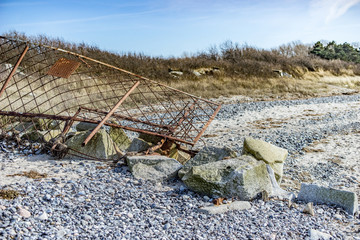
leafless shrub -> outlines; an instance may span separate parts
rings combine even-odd
[[[320,70],[327,71],[335,75],[341,75],[346,73],[345,69],[352,69],[354,75],[360,75],[360,64],[352,64],[339,60],[325,60],[309,55],[309,50],[310,46],[297,41],[282,45],[275,49],[265,50],[250,46],[246,44],[242,45],[238,43],[230,41],[226,41],[218,46],[211,46],[206,50],[193,54],[185,54],[181,57],[155,57],[147,56],[142,53],[119,53],[104,51],[95,46],[92,46],[85,43],[77,44],[67,42],[59,38],[51,38],[42,35],[34,37],[29,37],[21,33],[15,32],[10,32],[5,34],[7,37],[18,38],[25,40],[67,49],[116,66],[149,78],[171,85],[179,85],[179,81],[189,85],[180,87],[184,90],[193,93],[196,91],[193,87],[200,86],[200,83],[215,81],[221,82],[209,84],[215,86],[213,90],[218,92],[214,95],[223,95],[221,84],[224,79],[241,79],[235,87],[249,87],[252,83],[245,84],[243,80],[263,79],[263,80],[276,78],[281,79],[280,75],[273,72],[276,70],[280,70],[287,73],[296,78],[302,78],[306,72],[315,72]],[[195,75],[194,70],[201,68],[210,68],[212,67],[219,69],[218,74],[211,74]],[[180,76],[175,77],[168,73],[170,68],[184,73]],[[285,91],[288,87],[283,87]],[[259,88],[262,85],[257,84]],[[228,93],[232,91],[226,90]]]

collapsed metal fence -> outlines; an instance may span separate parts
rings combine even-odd
[[[10,149],[14,151],[35,152],[42,150],[45,145],[53,144],[53,150],[58,142],[50,141],[60,136],[65,136],[71,127],[78,122],[94,123],[98,125],[84,141],[85,146],[102,126],[106,126],[158,136],[175,142],[193,146],[199,139],[220,109],[220,105],[178,90],[127,71],[76,53],[57,48],[11,39],[0,36],[0,140],[4,142],[0,146],[3,150]]]

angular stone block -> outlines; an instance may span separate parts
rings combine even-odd
[[[232,158],[236,157],[236,152],[232,149],[226,146],[222,148],[214,147],[205,147],[194,157],[187,161],[184,166],[179,172],[179,178],[181,179],[186,173],[190,171],[193,166],[198,166],[200,165],[218,161],[222,160],[225,158]]]
[[[258,160],[263,161],[268,164],[273,168],[277,182],[280,184],[282,179],[283,173],[283,165],[288,155],[288,151],[285,149],[276,146],[261,140],[255,139],[250,137],[246,137],[244,141],[243,150],[243,154],[252,155]]]
[[[131,141],[124,131],[123,129],[119,128],[111,127],[109,131],[109,135],[120,150],[124,151],[129,148],[130,144],[131,146]]]
[[[66,155],[66,157],[75,158],[71,154],[82,155],[76,152],[78,151],[87,155],[100,159],[117,159],[118,157],[114,142],[112,140],[104,129],[100,129],[93,137],[86,146],[82,146],[82,144],[87,137],[92,131],[80,132],[78,133],[66,141],[65,144],[69,147],[77,151],[69,150],[69,155]]]
[[[312,202],[322,204],[333,204],[343,208],[350,214],[353,215],[358,211],[358,200],[357,195],[353,192],[343,190],[339,190],[331,188],[322,187],[315,184],[310,184],[302,183],[300,191],[298,195],[298,199],[308,202]]]
[[[255,139],[250,137],[246,137],[244,141],[243,150],[243,154],[249,154],[253,155],[256,159],[261,160],[268,164],[279,163],[283,163],[286,159],[288,154],[287,150],[276,146],[261,140]]]
[[[194,166],[182,179],[186,186],[194,191],[208,196],[219,197],[239,197],[240,200],[250,200],[256,197],[261,192],[264,190],[268,192],[272,192],[272,186],[266,165],[263,161],[258,161],[254,158],[250,156],[241,156],[241,157],[219,161],[209,163],[198,166]]]
[[[135,178],[146,179],[144,180],[160,181],[170,179],[176,177],[178,170],[182,168],[182,164],[181,164],[176,160],[165,156],[157,155],[152,155],[146,156],[127,156],[126,160],[129,168]]]
[[[139,138],[134,138],[129,147],[127,150],[129,152],[142,152],[148,150],[152,145],[152,144],[145,141]]]

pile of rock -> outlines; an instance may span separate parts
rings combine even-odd
[[[90,156],[100,159],[118,159],[124,156],[129,169],[135,178],[159,182],[178,177],[190,189],[201,194],[214,198],[235,198],[242,201],[234,202],[230,205],[223,206],[215,210],[205,208],[204,212],[215,213],[236,209],[248,209],[250,204],[242,202],[252,200],[260,195],[264,198],[273,197],[291,200],[295,200],[295,194],[287,192],[279,187],[282,180],[284,164],[288,155],[287,150],[257,139],[246,137],[244,141],[242,154],[239,154],[229,147],[205,147],[192,158],[185,152],[178,149],[174,143],[169,142],[165,148],[159,148],[151,155],[144,155],[143,153],[157,145],[161,142],[162,138],[157,136],[142,134],[132,140],[127,135],[121,128],[104,127],[100,129],[86,146],[81,145],[97,124],[80,122],[67,134],[65,143],[70,149],[65,158],[71,158],[83,155]],[[302,184],[297,200],[314,203],[335,205],[343,208],[352,215],[358,212],[358,201],[355,193],[346,191],[323,187],[311,184]],[[38,120],[16,124],[15,130],[21,133],[21,138],[46,142],[60,134],[63,127],[59,122]]]
[[[154,181],[161,181],[170,179],[178,176],[189,189],[209,197],[221,199],[226,198],[228,199],[235,198],[242,201],[227,202],[227,204],[218,206],[207,206],[199,210],[210,214],[221,213],[230,210],[238,210],[247,209],[251,207],[250,203],[243,201],[248,201],[261,196],[270,197],[282,200],[287,199],[291,207],[291,201],[296,199],[296,195],[279,188],[283,175],[283,167],[288,155],[288,151],[263,141],[248,137],[244,139],[243,152],[239,157],[235,151],[228,147],[219,148],[213,147],[205,147],[191,159],[182,164],[175,159],[169,157],[153,155],[147,156],[127,156],[126,160],[130,170],[136,178]],[[358,203],[356,194],[347,191],[343,191],[311,185],[303,184],[297,200],[313,203],[338,205],[343,208],[350,214],[355,214],[358,210]],[[137,142],[144,141],[145,140],[136,140]]]

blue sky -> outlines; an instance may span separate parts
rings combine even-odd
[[[102,49],[118,52],[139,52],[154,56],[180,56],[184,53],[194,53],[222,43],[227,40],[266,49],[274,48],[280,45],[294,41],[300,41],[304,43],[313,43],[319,40],[334,40],[339,43],[346,42],[360,42],[360,0],[236,0],[213,0],[209,1],[201,0],[138,0],[126,1],[104,0],[100,1],[90,0],[0,0],[0,34],[12,30],[23,32],[29,35],[44,34],[51,37],[59,37],[67,41],[95,45]]]

